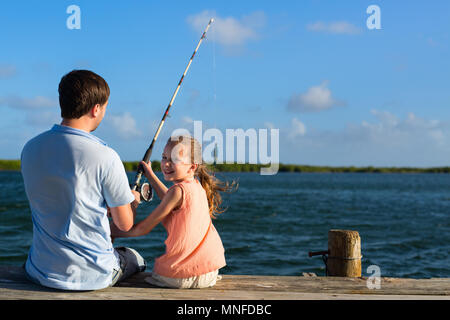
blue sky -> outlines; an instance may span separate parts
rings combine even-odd
[[[18,159],[26,141],[60,121],[57,88],[60,78],[72,69],[89,69],[103,76],[110,85],[111,95],[106,117],[95,133],[117,151],[123,160],[139,160],[143,156],[182,73],[209,17],[216,18],[189,71],[156,146],[152,159],[159,159],[163,145],[169,134],[176,128],[193,129],[192,120],[202,120],[204,128],[233,129],[279,129],[279,158],[281,162],[313,165],[398,166],[448,166],[450,158],[450,20],[450,1],[440,1],[180,1],[173,3],[158,1],[98,1],[16,1],[2,4],[0,15],[0,34],[2,41],[0,53],[0,158]],[[378,5],[381,13],[381,29],[369,30],[366,25],[368,5]],[[81,29],[68,29],[66,8],[74,3],[81,9]]]

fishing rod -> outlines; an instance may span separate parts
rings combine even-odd
[[[144,156],[141,161],[148,162],[150,157],[152,153],[153,147],[159,135],[159,134],[171,107],[177,95],[186,74],[192,62],[194,57],[202,42],[205,37],[208,30],[211,24],[215,19],[211,18],[202,35],[194,51],[184,72],[181,77],[174,93],[164,114],[151,143]],[[131,186],[131,189],[140,192],[141,198],[145,201],[151,201],[153,197],[153,193],[151,188],[148,183],[144,183],[141,185],[140,181],[144,172],[144,169],[140,163],[136,172],[135,181]]]

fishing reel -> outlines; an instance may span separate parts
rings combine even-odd
[[[149,183],[142,183],[144,184],[136,185],[136,186],[134,190],[140,193],[141,199],[142,200],[146,202],[150,202],[153,198],[153,191]]]

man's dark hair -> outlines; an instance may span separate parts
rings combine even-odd
[[[74,70],[63,76],[59,84],[58,93],[59,91],[59,100],[61,111],[61,117],[68,119],[78,119],[87,113],[97,104],[104,105],[108,100],[110,93],[109,87],[106,81],[100,76],[89,70]]]

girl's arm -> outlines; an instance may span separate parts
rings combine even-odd
[[[180,206],[183,200],[183,196],[181,188],[177,186],[169,190],[166,195],[152,213],[143,220],[133,226],[129,231],[125,232],[118,229],[115,225],[111,225],[111,237],[115,238],[120,237],[135,237],[144,235],[148,233],[157,225],[174,209]]]
[[[141,165],[143,166],[146,178],[147,178],[153,188],[160,199],[162,200],[166,194],[168,189],[163,183],[156,175],[153,171],[151,167],[151,162],[147,163],[143,161],[141,161]]]

